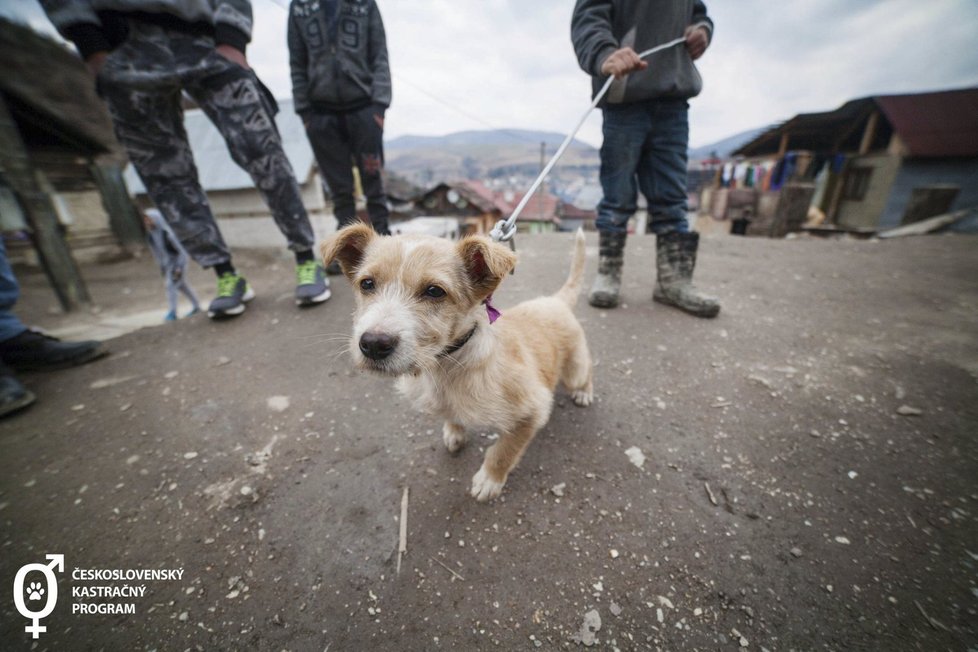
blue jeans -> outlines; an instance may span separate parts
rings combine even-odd
[[[649,231],[659,234],[688,231],[686,189],[688,133],[688,103],[684,100],[661,100],[608,106],[603,109],[603,142],[600,152],[601,169],[599,174],[604,196],[598,205],[596,227],[600,232],[627,233],[627,220],[637,211],[637,193],[640,189],[648,203]]]
[[[8,260],[3,238],[0,236],[0,343],[27,331],[26,327],[11,311],[19,296],[19,287]]]

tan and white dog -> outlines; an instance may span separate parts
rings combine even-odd
[[[483,464],[472,480],[471,495],[482,502],[496,497],[537,431],[548,421],[558,380],[564,384],[579,407],[592,403],[592,363],[583,330],[572,311],[579,295],[585,260],[583,232],[578,231],[569,278],[556,294],[527,301],[509,309],[491,325],[495,311],[487,301],[504,277],[513,269],[517,258],[508,248],[482,236],[468,236],[457,243],[430,236],[378,236],[368,225],[355,224],[342,229],[321,244],[322,257],[327,264],[336,259],[353,286],[357,301],[351,347],[358,368],[398,377],[398,388],[421,408],[444,419],[443,437],[448,451],[455,453],[465,444],[465,428],[489,427],[501,433],[498,441],[487,450]]]

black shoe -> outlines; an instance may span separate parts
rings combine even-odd
[[[22,385],[9,369],[0,365],[0,418],[20,410],[30,405],[35,402],[36,396]]]
[[[29,330],[0,343],[0,358],[8,365],[17,371],[51,370],[66,368],[83,364],[107,355],[108,351],[103,348],[101,342],[95,341],[63,342],[53,337],[34,330]]]

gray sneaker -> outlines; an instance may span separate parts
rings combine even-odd
[[[237,316],[244,312],[246,303],[252,300],[256,295],[243,277],[235,273],[228,272],[219,277],[217,297],[212,301],[208,309],[208,316],[213,319],[217,319]]]
[[[295,296],[297,305],[304,307],[315,305],[327,301],[331,296],[330,285],[322,266],[314,260],[297,265],[296,271],[297,283]]]

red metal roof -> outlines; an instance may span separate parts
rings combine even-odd
[[[978,156],[978,87],[951,91],[905,95],[877,96],[873,98],[879,106],[913,157],[967,157]]]
[[[483,209],[489,211],[493,209],[499,210],[502,213],[507,213],[509,208],[494,191],[485,186],[481,181],[473,180],[463,180],[457,184],[457,186],[468,190],[481,200]]]
[[[541,199],[539,190],[530,199],[519,216],[518,221],[558,221],[558,214],[559,198],[549,193],[545,193]],[[523,198],[526,193],[515,193],[509,210],[506,215],[513,213],[512,212]]]

